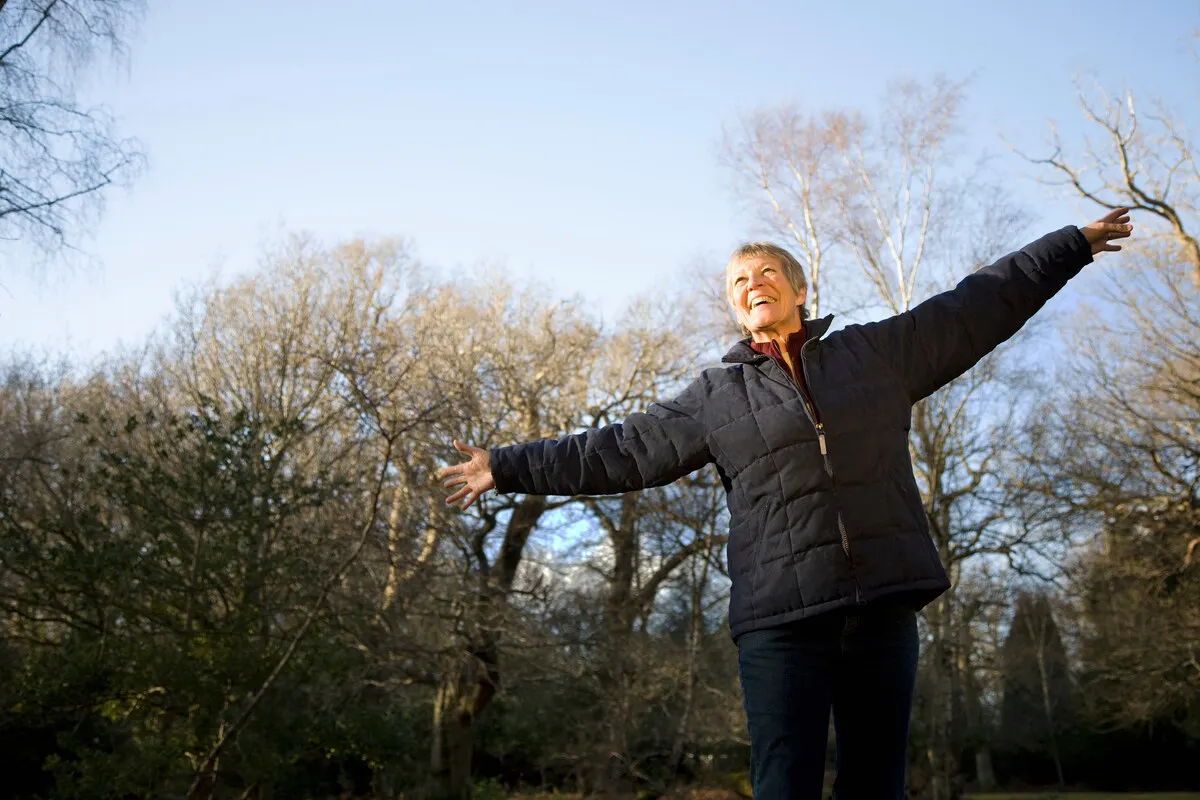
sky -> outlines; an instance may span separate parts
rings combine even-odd
[[[1000,137],[1037,151],[1053,118],[1068,138],[1080,132],[1074,80],[1095,75],[1109,89],[1128,87],[1177,107],[1194,107],[1200,67],[1191,31],[1200,26],[1200,9],[1180,0],[1121,2],[661,2],[301,2],[216,0],[208,3],[152,2],[125,64],[96,72],[86,90],[87,100],[104,104],[149,151],[149,169],[130,187],[109,194],[106,212],[82,246],[86,258],[0,276],[0,340],[9,350],[65,353],[82,360],[140,343],[170,315],[176,292],[215,274],[230,276],[254,269],[266,244],[288,231],[306,231],[329,243],[357,236],[406,238],[432,278],[480,268],[544,284],[553,295],[577,295],[611,319],[635,295],[675,292],[681,271],[699,260],[720,271],[725,254],[755,231],[718,160],[722,128],[754,108],[790,102],[810,110],[874,107],[890,80],[970,79],[965,125],[969,150],[993,152],[1013,168],[1013,188],[1046,230],[1084,221],[1089,210],[1032,182]]]

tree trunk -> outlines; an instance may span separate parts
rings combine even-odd
[[[976,779],[981,791],[993,791],[996,787],[996,780],[990,747],[985,744],[980,746],[975,753]]]
[[[952,796],[952,777],[955,772],[950,736],[950,724],[952,713],[952,666],[947,639],[948,618],[951,604],[948,591],[930,606],[932,613],[927,616],[931,638],[930,646],[931,692],[929,707],[929,731],[930,739],[926,754],[930,771],[930,800],[950,800]]]
[[[444,690],[444,685],[439,685],[435,693],[432,715],[430,762],[430,771],[435,778],[441,775],[445,768],[443,752],[443,742],[444,738],[441,733],[443,728]]]
[[[410,502],[402,469],[397,469],[398,477],[394,491],[387,524],[387,546],[389,565],[383,593],[382,610],[387,610],[395,600],[400,581],[400,570],[401,544],[400,523],[401,515],[406,503]]]
[[[472,774],[474,715],[457,709],[445,722],[443,733],[445,737],[448,760],[448,772],[445,785],[446,789],[445,797],[455,800],[469,800],[471,792],[471,778]]]
[[[929,740],[926,753],[930,775],[929,793],[932,800],[949,800],[954,797],[958,771],[953,738],[955,675],[955,600],[956,578],[951,545],[952,522],[949,503],[943,492],[946,453],[943,445],[939,444],[938,425],[926,403],[922,401],[913,408],[911,445],[913,460],[929,479],[928,496],[922,497],[930,528],[930,532],[950,579],[951,587],[925,610],[929,634],[928,651],[930,675],[930,695],[928,709]]]
[[[467,798],[470,790],[474,721],[495,697],[500,681],[500,648],[504,612],[520,565],[525,545],[547,507],[545,496],[527,496],[513,509],[495,564],[489,564],[481,536],[476,543],[478,589],[474,597],[465,604],[466,622],[471,628],[463,637],[461,655],[445,670],[435,703],[434,743],[431,750],[431,770],[446,797]]]
[[[959,633],[956,669],[961,687],[965,729],[967,734],[966,741],[974,748],[974,755],[976,782],[982,790],[989,791],[996,787],[990,744],[991,732],[984,715],[981,689],[975,671],[974,657],[977,647],[971,624],[980,608],[978,600],[967,608],[962,607],[957,622]]]
[[[1043,618],[1040,625],[1041,629],[1036,639],[1036,659],[1039,671],[1043,708],[1050,738],[1051,752],[1055,765],[1058,784],[1060,788],[1065,786],[1066,782],[1059,749],[1057,734],[1057,728],[1054,718],[1051,694],[1046,663],[1046,624]]]
[[[690,726],[696,687],[699,681],[699,658],[700,642],[703,635],[703,592],[707,584],[710,550],[703,554],[703,563],[699,575],[693,582],[691,588],[691,609],[687,655],[688,677],[685,692],[684,703],[672,748],[670,761],[673,774],[677,780],[681,773],[685,746],[690,734]]]
[[[607,736],[601,756],[600,787],[606,794],[615,795],[633,789],[626,777],[628,753],[628,732],[632,724],[630,703],[636,669],[631,658],[633,646],[632,626],[638,614],[635,582],[640,543],[637,528],[640,493],[628,493],[621,498],[620,515],[616,523],[607,526],[613,554],[613,567],[610,577],[604,617],[606,653],[601,681],[606,696],[605,711]]]
[[[442,796],[456,800],[469,798],[471,787],[474,723],[478,715],[494,698],[496,670],[491,667],[490,660],[494,653],[480,652],[469,654],[448,670],[435,700],[435,716],[434,741],[431,751],[431,767]]]

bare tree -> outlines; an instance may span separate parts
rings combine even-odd
[[[678,505],[678,524],[694,536],[696,552],[688,559],[684,580],[688,609],[685,692],[670,757],[671,768],[677,778],[680,774],[687,746],[695,747],[698,739],[696,722],[697,694],[703,687],[704,672],[701,660],[701,648],[705,640],[706,621],[714,604],[728,602],[725,592],[712,593],[713,563],[722,556],[722,546],[727,540],[724,511],[725,503],[723,487],[706,472],[687,495],[690,502]]]
[[[1040,168],[1045,181],[1081,199],[1106,207],[1129,205],[1150,234],[1099,271],[1076,315],[1068,339],[1070,356],[1056,392],[1038,416],[1030,437],[1028,494],[1022,500],[1049,526],[1056,526],[1075,549],[1060,573],[1077,599],[1086,701],[1093,719],[1105,725],[1142,726],[1192,706],[1200,680],[1196,643],[1198,637],[1196,551],[1200,543],[1200,391],[1200,247],[1195,229],[1200,222],[1200,172],[1197,168],[1195,136],[1168,107],[1138,102],[1131,90],[1113,96],[1097,88],[1078,95],[1086,132],[1081,143],[1071,147],[1052,126],[1050,156],[1026,159]]]
[[[1194,232],[1194,222],[1200,210],[1200,169],[1195,158],[1196,146],[1190,134],[1171,111],[1158,104],[1150,104],[1150,111],[1140,111],[1132,90],[1114,98],[1098,86],[1091,92],[1079,91],[1079,103],[1088,128],[1078,156],[1071,153],[1052,124],[1050,133],[1053,152],[1045,157],[1022,156],[1031,163],[1046,168],[1045,183],[1066,188],[1069,192],[1109,209],[1124,207],[1143,212],[1138,222],[1159,221],[1158,235],[1171,241],[1191,268],[1191,278],[1200,288],[1200,244]]]
[[[8,0],[0,4],[0,181],[0,238],[26,238],[48,254],[73,242],[102,205],[104,188],[134,177],[144,160],[138,142],[118,137],[113,120],[104,109],[81,106],[75,95],[76,85],[103,53],[119,56],[125,52],[127,36],[141,15],[142,0]]]
[[[603,612],[606,663],[602,671],[602,693],[609,705],[604,752],[621,755],[619,759],[601,758],[601,779],[611,790],[628,769],[628,735],[634,714],[633,705],[639,669],[631,638],[640,619],[643,627],[664,583],[705,544],[700,537],[665,542],[660,536],[653,551],[647,547],[647,532],[662,525],[665,508],[662,493],[632,492],[616,498],[583,498],[582,503],[607,538],[593,562],[593,569],[603,577],[607,589]],[[621,421],[624,417],[676,392],[691,376],[696,366],[696,330],[685,306],[656,307],[646,300],[633,303],[597,360],[593,381],[594,391],[588,411],[592,427]]]
[[[1114,99],[1098,88],[1091,95],[1079,92],[1083,116],[1100,141],[1086,135],[1081,154],[1072,157],[1052,126],[1053,153],[1048,157],[1028,160],[1043,167],[1050,176],[1046,181],[1107,208],[1126,205],[1160,224],[1095,290],[1095,304],[1081,313],[1075,337],[1078,377],[1094,386],[1085,402],[1087,424],[1109,456],[1126,467],[1122,473],[1095,474],[1088,481],[1090,489],[1118,503],[1132,481],[1142,483],[1146,499],[1196,498],[1198,490],[1193,466],[1200,444],[1195,418],[1198,404],[1195,384],[1200,371],[1200,320],[1196,311],[1200,296],[1200,247],[1195,230],[1200,221],[1200,176],[1192,133],[1184,128],[1170,110],[1156,104],[1150,113],[1139,113],[1132,91]],[[1187,541],[1180,561],[1191,564],[1200,536]]]
[[[370,245],[357,241],[324,249],[304,237],[295,237],[265,257],[261,272],[227,286],[210,286],[184,301],[170,339],[156,351],[158,371],[170,383],[170,403],[182,410],[210,407],[242,410],[249,426],[267,426],[265,471],[327,484],[335,474],[345,477],[346,498],[357,498],[335,537],[309,539],[307,555],[325,554],[318,592],[293,603],[287,616],[299,616],[267,675],[244,703],[232,704],[206,754],[198,758],[189,797],[203,798],[212,795],[218,765],[286,669],[321,614],[327,613],[332,596],[364,581],[354,570],[363,555],[397,549],[396,498],[405,492],[407,471],[396,463],[405,452],[404,444],[446,400],[429,388],[431,335],[398,336],[396,329],[411,334],[422,327],[414,289],[414,265],[399,241]],[[300,542],[285,539],[279,526],[264,524],[250,528],[244,599],[261,609],[264,640],[287,605],[266,597],[268,565],[279,562],[275,552],[297,548]],[[197,525],[191,559],[198,564],[207,549],[224,546],[222,541],[206,541],[205,529]],[[392,494],[392,516],[383,513],[384,494]],[[368,583],[377,598],[379,586]]]
[[[1075,547],[1074,557],[1060,562],[1060,572],[1081,601],[1089,633],[1084,634],[1090,678],[1098,690],[1086,692],[1096,718],[1125,725],[1141,724],[1193,697],[1198,680],[1195,552],[1200,522],[1200,397],[1195,389],[1200,372],[1200,291],[1190,279],[1191,265],[1174,241],[1157,241],[1132,251],[1097,280],[1093,297],[1080,308],[1069,337],[1071,358],[1060,376],[1063,385],[1039,413],[1030,441],[1027,493],[1021,500],[1050,528],[1057,528]]]
[[[469,376],[470,385],[437,429],[444,442],[454,438],[486,446],[558,436],[615,419],[653,400],[670,381],[679,381],[679,365],[690,360],[676,333],[659,327],[649,305],[633,311],[612,333],[604,333],[577,303],[548,303],[534,290],[518,293],[509,286],[489,284],[486,291],[468,286],[444,289],[443,331],[457,331],[456,346],[440,360],[443,373]],[[518,495],[485,498],[474,515],[445,526],[443,563],[456,565],[462,576],[462,593],[449,606],[454,621],[435,699],[435,734],[430,761],[442,784],[452,795],[464,792],[470,771],[473,726],[499,690],[505,637],[514,624],[514,605],[526,546],[540,526],[550,523],[551,513],[577,500]]]
[[[837,227],[832,223],[836,211],[832,184],[839,179],[834,165],[837,155],[834,144],[834,131],[841,122],[828,115],[824,118],[806,117],[795,107],[783,106],[778,108],[760,109],[745,115],[734,130],[725,132],[723,159],[733,176],[735,189],[757,213],[767,229],[789,241],[799,252],[808,273],[808,304],[814,316],[820,313],[826,254],[837,242]]]
[[[1003,667],[1001,653],[1004,632],[1009,623],[1009,576],[997,572],[988,561],[983,560],[962,572],[957,590],[958,636],[955,646],[958,700],[965,726],[964,744],[973,753],[975,765],[975,781],[983,791],[996,789],[997,781],[993,760],[993,750],[996,740],[997,716],[1002,690]]]

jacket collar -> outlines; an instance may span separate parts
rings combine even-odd
[[[750,346],[751,338],[746,338],[736,343],[721,359],[723,363],[753,363],[762,359],[766,359],[770,356],[756,352]],[[819,339],[827,332],[834,318],[833,314],[819,319],[806,320],[804,324],[808,334],[806,343]]]

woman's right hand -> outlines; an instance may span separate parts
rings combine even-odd
[[[455,439],[452,446],[469,457],[469,461],[444,467],[437,472],[438,477],[446,488],[462,487],[446,498],[446,504],[460,503],[460,509],[466,511],[479,497],[496,486],[489,465],[489,454],[487,450],[464,444]]]

